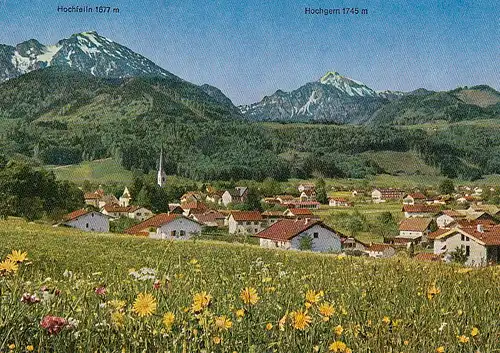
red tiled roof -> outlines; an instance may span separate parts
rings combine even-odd
[[[426,230],[429,226],[433,219],[429,218],[408,218],[400,222],[399,226],[399,230],[402,231],[417,231],[422,232]]]
[[[491,227],[483,227],[483,231],[478,231],[477,227],[463,228],[461,229],[466,233],[479,240],[486,245],[500,245],[500,227],[499,225]]]
[[[297,216],[301,215],[308,216],[313,216],[313,214],[309,209],[297,208],[290,208],[288,211],[294,215]]]
[[[180,207],[184,210],[193,209],[202,209],[206,210],[208,207],[204,203],[197,201],[193,201],[195,202],[183,203],[182,203]]]
[[[343,198],[335,198],[331,197],[327,199],[331,200],[335,200],[334,201],[347,203],[348,201],[347,199]]]
[[[435,231],[428,234],[427,237],[430,240],[436,239],[437,237],[450,231],[450,229],[448,228],[440,228]]]
[[[441,261],[441,259],[440,255],[431,253],[417,253],[413,258],[420,261],[429,261],[434,262]]]
[[[220,220],[225,218],[225,217],[222,213],[216,212],[206,212],[202,214],[196,214],[195,217],[198,221],[202,223],[217,222],[217,220]]]
[[[262,216],[265,218],[279,217],[283,217],[283,212],[281,211],[266,211],[262,213]]]
[[[237,212],[231,212],[231,214],[234,220],[238,222],[239,221],[259,221],[263,220],[261,213],[258,211],[241,211]]]
[[[80,209],[72,212],[62,217],[64,221],[69,221],[77,218],[92,212],[84,209]]]
[[[477,225],[490,226],[495,226],[497,223],[495,221],[490,219],[480,220],[474,219],[476,220],[461,219],[456,222],[458,227],[460,228],[473,227],[477,227]]]
[[[130,234],[138,234],[148,228],[157,228],[174,220],[178,218],[183,216],[176,214],[169,214],[163,213],[152,217],[143,222],[140,223],[125,230],[124,232]]]
[[[299,234],[316,225],[320,225],[323,227],[335,232],[334,230],[328,227],[318,220],[311,220],[313,221],[282,219],[284,220],[280,220],[266,229],[262,231],[255,235],[256,237],[274,240],[275,241],[287,241],[293,238]]]
[[[403,212],[414,213],[435,213],[439,212],[439,206],[426,205],[422,204],[419,204],[415,205],[404,205],[403,208]]]
[[[387,244],[378,243],[374,243],[370,245],[369,245],[366,250],[368,251],[375,252],[382,252],[385,250],[389,249],[393,249],[393,247]]]
[[[320,205],[320,203],[316,201],[288,201],[283,203],[286,205],[304,206],[306,206]]]

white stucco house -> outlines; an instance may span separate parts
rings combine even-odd
[[[431,225],[434,219],[431,218],[407,218],[400,222],[399,227],[399,235],[395,237],[395,243],[405,244],[408,243],[417,243],[427,240],[427,236],[430,232]]]
[[[466,265],[471,266],[483,266],[490,263],[495,264],[500,264],[500,225],[486,225],[478,224],[474,227],[465,227],[461,228],[457,227],[447,230],[443,229],[433,233],[432,236],[434,254],[441,255],[447,255],[454,251],[458,248],[462,248],[467,256]]]
[[[451,224],[463,219],[465,219],[466,216],[465,212],[461,212],[453,210],[444,210],[439,212],[437,217],[436,218],[436,223],[439,228],[444,228],[450,225]]]
[[[153,215],[152,211],[149,210],[144,207],[138,206],[126,206],[126,207],[115,205],[107,205],[102,208],[102,213],[112,218],[116,218],[125,217],[141,221],[151,218]]]
[[[351,207],[352,205],[347,199],[343,198],[336,198],[330,197],[332,198],[328,198],[330,208],[331,207]]]
[[[426,199],[427,199],[425,195],[419,192],[415,192],[417,193],[406,194],[403,198],[403,204],[408,205],[412,205],[421,203],[425,203]]]
[[[227,190],[222,194],[221,201],[224,206],[227,206],[232,203],[234,204],[239,203],[244,203],[246,200],[248,196],[248,188],[246,187],[236,187],[233,189]]]
[[[440,207],[435,205],[417,204],[413,205],[404,205],[402,209],[404,213],[405,218],[420,217],[432,217],[438,213],[439,213],[440,209]]]
[[[388,244],[375,243],[371,243],[365,250],[369,257],[380,258],[386,258],[394,256],[396,252],[394,248]]]
[[[161,213],[143,222],[125,230],[125,233],[136,235],[148,236],[148,237],[156,239],[179,240],[186,240],[200,234],[202,230],[202,224],[194,220],[178,214],[169,214]]]
[[[374,203],[378,203],[385,202],[389,200],[394,200],[403,198],[404,194],[404,191],[399,189],[387,188],[374,188],[371,195],[372,196],[372,200]]]
[[[83,209],[72,212],[63,217],[63,221],[61,225],[79,229],[83,231],[90,232],[109,232],[109,217],[99,212],[95,211],[88,211]]]
[[[319,252],[341,252],[342,248],[341,241],[341,234],[317,220],[298,220],[284,219],[275,223],[266,229],[255,235],[260,239],[260,246],[267,248],[276,248],[288,250],[301,250],[301,246],[304,242],[302,239],[307,236],[310,240],[311,246],[309,250]]]
[[[230,214],[228,221],[229,234],[256,234],[263,230],[267,226],[267,222],[259,211],[235,211]]]

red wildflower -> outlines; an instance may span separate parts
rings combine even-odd
[[[159,289],[161,286],[161,284],[160,280],[156,280],[153,284],[154,289]]]
[[[68,324],[67,320],[61,317],[51,316],[45,316],[42,320],[40,324],[41,326],[47,330],[49,334],[57,334]]]
[[[102,286],[95,288],[95,294],[100,295],[104,295],[108,292],[107,291],[105,286]]]

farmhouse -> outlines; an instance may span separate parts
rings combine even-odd
[[[278,195],[277,197],[276,195],[276,200],[280,202],[278,203],[284,204],[288,202],[290,202],[294,200],[294,197],[291,195]]]
[[[380,258],[386,258],[394,256],[396,252],[394,248],[391,246],[387,244],[375,243],[371,243],[365,250],[369,257]]]
[[[182,240],[189,239],[194,235],[200,234],[202,230],[202,225],[194,220],[178,214],[169,214],[161,213],[143,222],[125,230],[125,233],[135,235],[142,235],[157,239]]]
[[[403,197],[403,204],[408,205],[413,205],[418,204],[425,203],[426,199],[427,199],[425,195],[419,192],[416,193],[408,194]]]
[[[238,211],[236,212],[231,212],[228,220],[229,234],[256,234],[266,227],[266,222],[262,215],[259,211]]]
[[[422,204],[417,204],[413,205],[404,205],[402,209],[402,212],[404,212],[405,218],[422,217],[431,217],[438,213],[439,213],[440,209],[439,206],[435,206]]]
[[[399,227],[399,235],[395,237],[395,243],[417,243],[427,240],[427,235],[430,231],[431,223],[432,225],[433,219],[431,218],[408,218],[400,222]]]
[[[260,246],[268,248],[279,248],[287,250],[291,249],[296,250],[308,250],[320,252],[341,252],[341,235],[337,232],[324,224],[318,220],[293,220],[285,219],[277,222],[266,229],[258,233],[256,237],[260,238]]]
[[[372,201],[375,203],[385,202],[389,200],[401,199],[404,195],[404,191],[399,189],[387,188],[375,188],[372,192]]]
[[[311,190],[315,190],[315,185],[311,183],[302,183],[304,184],[300,184],[297,189],[301,193],[305,191]]]
[[[223,227],[226,216],[223,214],[217,211],[213,210],[209,210],[201,214],[193,214],[192,213],[191,218],[204,225],[208,227]]]
[[[343,198],[328,198],[329,202],[329,206],[334,207],[351,207],[352,205],[347,199]]]
[[[63,222],[60,224],[67,226],[89,232],[91,231],[100,232],[109,232],[109,218],[101,213],[96,211],[88,211],[84,209],[81,209],[68,214],[63,217]]]
[[[482,266],[491,263],[497,264],[500,263],[500,225],[493,226],[489,225],[477,224],[476,227],[453,228],[445,232],[441,232],[433,235],[434,245],[434,254],[441,255],[448,255],[458,249],[462,249],[466,255],[467,259],[465,264],[469,266]]]
[[[289,201],[282,204],[290,208],[302,208],[313,209],[317,209],[320,207],[320,203],[316,201]]]
[[[312,201],[316,201],[316,193],[314,189],[309,189],[311,190],[305,190],[302,192],[301,193],[299,197],[299,200],[303,202]]]
[[[236,188],[230,190],[226,190],[222,195],[222,203],[225,207],[226,206],[232,203],[234,204],[238,203],[242,203],[246,202],[248,195],[248,188],[246,187],[234,187]]]
[[[153,213],[149,210],[143,207],[137,206],[130,206],[124,207],[115,204],[111,205],[105,205],[102,210],[102,213],[112,218],[128,217],[129,218],[138,220],[143,221],[153,216]]]
[[[301,208],[288,208],[283,214],[284,216],[289,218],[304,219],[309,218],[307,219],[315,218],[319,218],[310,211],[312,210]]]
[[[436,220],[437,226],[440,228],[444,228],[453,223],[465,218],[465,213],[453,210],[444,210],[439,212],[437,217]]]
[[[202,202],[196,201],[192,201],[194,202],[182,203],[181,203],[180,207],[181,207],[185,216],[188,216],[192,214],[198,214],[206,212],[208,209],[207,205]]]

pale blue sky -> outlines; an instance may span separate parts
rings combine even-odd
[[[320,0],[296,1],[262,0],[232,1],[190,0],[100,1],[90,0],[80,3],[76,0],[0,0],[0,43],[12,45],[34,37],[44,44],[52,44],[77,32],[93,30],[149,58],[170,72],[197,84],[208,83],[218,87],[237,104],[256,102],[279,89],[292,90],[307,82],[319,79],[326,71],[333,70],[360,81],[377,90],[411,90],[421,87],[437,90],[451,89],[465,85],[487,84],[499,90],[500,74],[500,2],[487,0],[467,1],[364,1],[356,0],[324,1]],[[61,14],[56,11],[58,5],[97,5],[120,7],[120,14]],[[336,15],[304,15],[305,7],[320,8],[356,7],[368,9],[368,15],[358,16]]]

